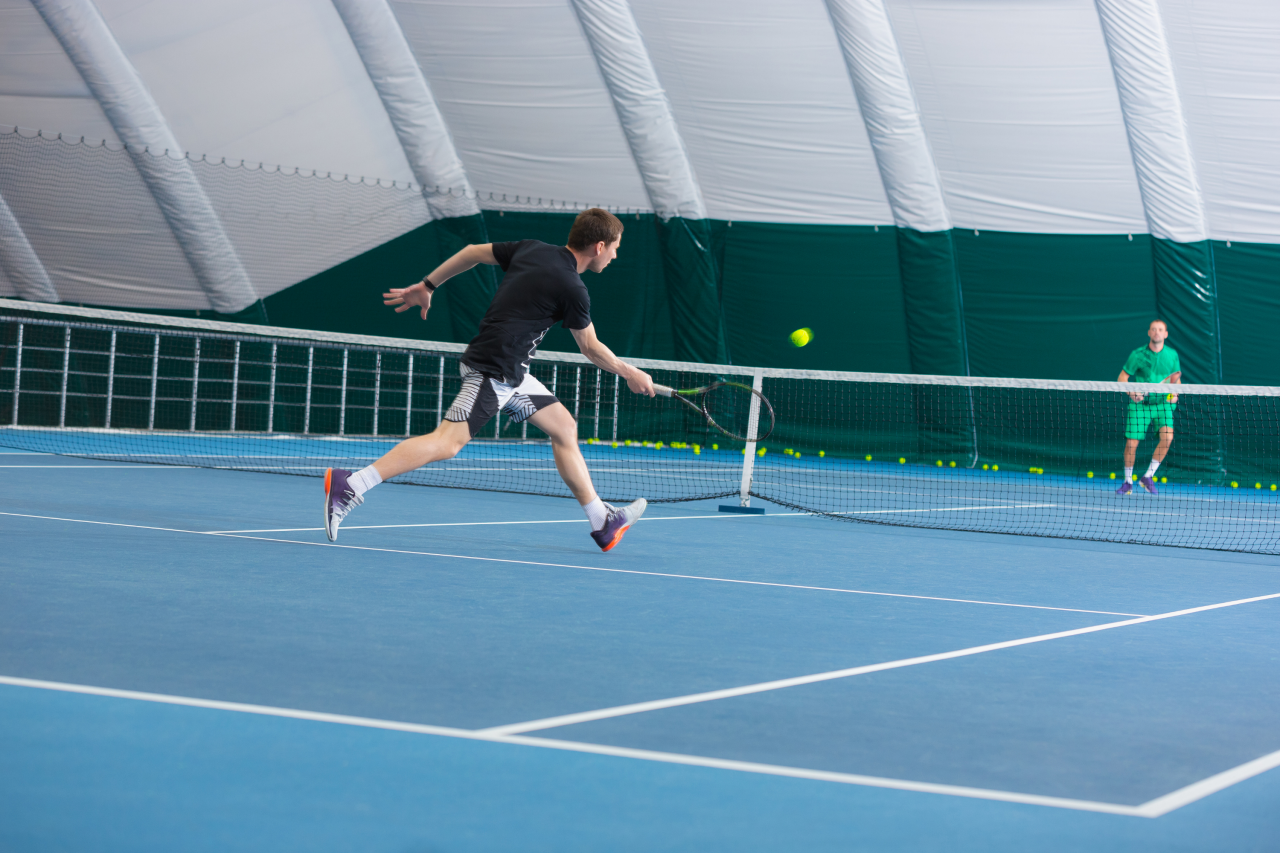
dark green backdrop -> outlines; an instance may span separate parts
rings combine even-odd
[[[1184,381],[1279,385],[1280,367],[1272,356],[1272,331],[1280,320],[1280,246],[1218,242],[1177,244],[1143,235],[1082,236],[956,230],[929,234],[885,226],[791,225],[675,219],[629,214],[619,257],[604,273],[583,275],[592,296],[593,316],[602,340],[624,356],[835,370],[1114,380],[1128,352],[1144,343],[1148,320],[1161,315],[1170,325],[1170,343],[1182,356]],[[496,268],[480,268],[443,286],[426,323],[413,312],[399,315],[380,304],[383,288],[413,283],[467,242],[537,239],[562,244],[574,214],[487,211],[481,216],[433,222],[266,299],[266,312],[274,325],[462,342],[469,339],[499,279]],[[574,351],[571,335],[557,328],[543,342],[546,349]],[[792,347],[788,335],[800,326],[812,328],[815,339],[805,348]]]

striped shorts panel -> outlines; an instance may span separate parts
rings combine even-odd
[[[459,366],[463,379],[462,388],[445,415],[446,421],[467,422],[472,438],[500,411],[506,412],[513,423],[523,422],[539,410],[559,401],[533,374],[527,374],[518,386],[512,386],[485,375],[463,363]]]

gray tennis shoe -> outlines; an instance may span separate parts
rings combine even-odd
[[[642,516],[647,506],[647,501],[642,498],[620,509],[608,504],[608,515],[604,526],[598,531],[593,531],[591,535],[602,551],[609,551],[619,542],[629,527]]]
[[[347,481],[352,472],[344,469],[331,468],[326,470],[325,477],[325,531],[330,541],[336,541],[340,523],[351,510],[363,503],[363,498],[355,493]]]

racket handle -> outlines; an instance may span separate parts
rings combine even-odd
[[[667,397],[672,397],[675,393],[673,388],[661,384],[655,383],[653,387],[656,395]]]

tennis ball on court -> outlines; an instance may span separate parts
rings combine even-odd
[[[990,469],[990,467],[988,464],[984,464],[983,466],[983,470],[985,471]]]
[[[936,466],[938,467],[942,467],[944,465],[943,464],[942,460],[937,460],[936,462]]]
[[[905,458],[900,457],[899,459],[899,463],[901,464],[905,464],[906,461]]]
[[[1167,483],[1167,477],[1162,477],[1161,480],[1162,483]],[[1260,488],[1260,483],[1259,486]]]
[[[825,451],[819,451],[819,455],[820,457],[824,457],[825,455]],[[1273,484],[1273,489],[1274,491],[1275,487]]]
[[[712,445],[712,449],[714,450],[718,450],[718,444],[713,443]]]
[[[792,455],[794,454],[794,450],[790,448],[788,448],[783,450],[786,455]]]
[[[1270,490],[1272,491],[1276,491],[1277,489],[1277,485],[1273,483],[1272,485],[1271,483]]]
[[[953,468],[956,467],[956,463],[954,460],[950,461],[949,466]]]
[[[1256,489],[1261,489],[1262,485],[1261,483],[1256,483],[1255,486]]]
[[[1238,482],[1234,481],[1231,482],[1231,487],[1234,488],[1238,488]]]
[[[1111,477],[1109,478],[1113,480],[1117,477],[1116,476],[1115,472],[1111,472],[1109,476]]]
[[[870,455],[866,455],[865,457],[865,461],[872,461],[872,456]]]
[[[798,329],[791,333],[789,337],[792,344],[797,347],[803,347],[813,340],[813,333],[811,329],[807,328]]]
[[[757,452],[758,457],[763,457],[767,451],[767,448],[761,447]]]
[[[1094,472],[1090,471],[1086,474],[1087,478],[1088,478],[1092,479],[1094,476]]]
[[[801,453],[797,452],[794,454],[794,458],[798,458],[797,459],[801,457]]]
[[[991,470],[994,471],[998,471],[999,469],[998,465],[993,464]]]

